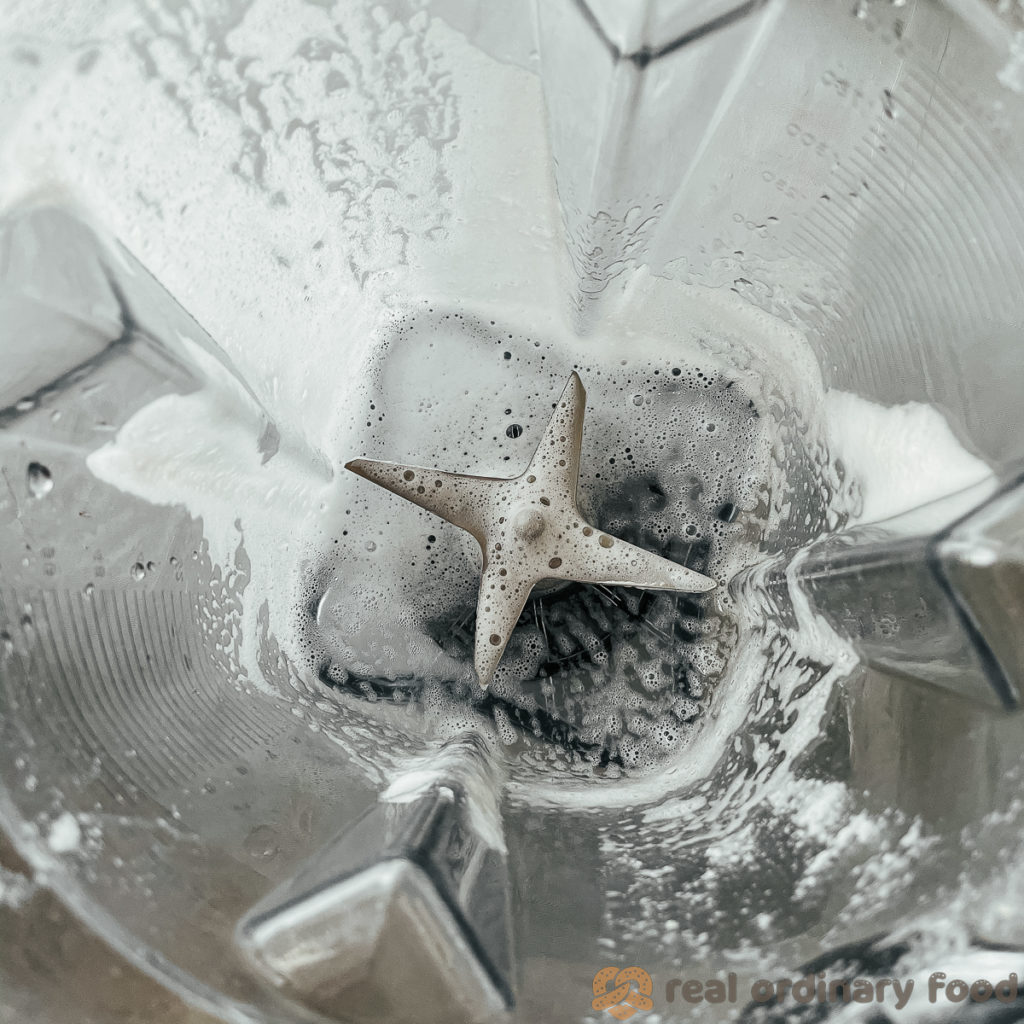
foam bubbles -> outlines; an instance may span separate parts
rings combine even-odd
[[[780,395],[769,395],[742,346],[720,336],[713,346],[695,329],[669,339],[644,337],[624,347],[617,331],[581,342],[528,324],[523,327],[425,303],[425,310],[403,313],[381,337],[352,403],[346,453],[479,475],[510,477],[522,471],[536,444],[517,444],[522,436],[539,439],[571,369],[581,373],[588,395],[578,497],[583,513],[599,526],[598,543],[608,548],[616,535],[724,581],[774,543],[783,502],[771,503],[772,488],[786,488],[772,434]],[[470,536],[380,489],[343,475],[336,483],[334,534],[342,538],[312,555],[313,588],[303,584],[294,611],[301,658],[324,678],[339,672],[350,692],[385,697],[399,685],[416,693],[429,683],[451,698],[450,713],[461,718],[466,704],[491,712],[556,750],[559,767],[585,775],[612,762],[642,772],[683,751],[725,668],[737,631],[725,592],[703,605],[691,597],[618,588],[563,586],[539,590],[523,611],[486,699],[477,691],[470,667],[481,555]],[[808,531],[821,527],[831,491],[822,467],[808,454],[794,478],[819,475]],[[391,538],[371,559],[352,540],[376,530]],[[522,434],[504,429],[513,408]],[[305,610],[317,606],[315,623]]]

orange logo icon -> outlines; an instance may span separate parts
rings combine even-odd
[[[619,1020],[626,1021],[638,1010],[648,1011],[654,1007],[650,996],[653,989],[653,982],[648,972],[637,966],[622,968],[608,967],[600,969],[596,974],[593,981],[594,998],[591,1007],[596,1011],[607,1011]]]

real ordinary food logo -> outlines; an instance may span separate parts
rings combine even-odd
[[[620,1020],[626,1020],[639,1010],[650,1010],[654,1006],[651,996],[653,989],[653,982],[649,973],[640,967],[633,966],[625,968],[605,967],[597,972],[593,980],[594,997],[591,1004],[594,1011],[605,1011]]]
[[[741,984],[735,971],[722,978],[670,978],[664,984],[664,1002],[692,1004],[750,1003],[783,1005],[787,1004],[878,1003],[900,1010],[908,1006],[914,996],[917,981],[913,978],[831,977],[824,970],[797,978],[757,979]],[[650,1011],[655,1006],[653,978],[647,971],[637,966],[619,968],[608,965],[594,975],[592,1009],[625,1021],[639,1011]],[[1014,973],[995,981],[983,978],[965,979],[948,976],[944,971],[934,971],[918,990],[917,1002],[926,999],[928,1003],[984,1003],[994,1000],[1004,1004],[1016,1002],[1019,997],[1018,975]]]

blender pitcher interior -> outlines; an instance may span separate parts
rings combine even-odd
[[[1024,7],[985,0],[522,1],[59,0],[11,5],[0,16],[0,935],[0,1020],[346,1021],[351,1022],[682,1020],[1012,1020],[1013,1000],[928,998],[931,976],[1000,980],[1024,969],[1020,700],[1024,687],[1024,404]],[[493,479],[524,473],[573,373],[586,391],[576,504],[587,523],[714,580],[707,595],[560,580],[532,591],[487,688],[472,667],[481,553],[474,536],[344,469],[358,457]],[[867,1002],[848,998],[854,978],[914,988],[898,1011],[883,984]],[[825,986],[805,1004],[765,984],[808,976]]]

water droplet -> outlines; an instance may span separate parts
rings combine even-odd
[[[156,565],[153,561],[149,561],[146,565],[146,571],[151,573],[156,570]]]
[[[372,552],[375,551],[377,546],[375,542],[371,540],[366,542],[365,547],[368,552]]]
[[[95,590],[94,586],[91,582],[86,584],[83,590],[84,597],[91,598],[93,595]]]
[[[177,557],[172,555],[169,560],[171,567],[177,567],[180,563]]]
[[[27,484],[30,494],[36,498],[44,498],[53,488],[53,481],[49,468],[37,462],[31,462],[28,467],[27,474]]]
[[[246,851],[250,856],[260,859],[267,859],[277,855],[279,848],[279,835],[276,829],[269,825],[259,825],[252,829],[244,843]]]
[[[130,571],[133,579],[137,581],[140,581],[144,579],[146,574],[146,570],[144,566],[141,562],[137,562],[132,567]]]

